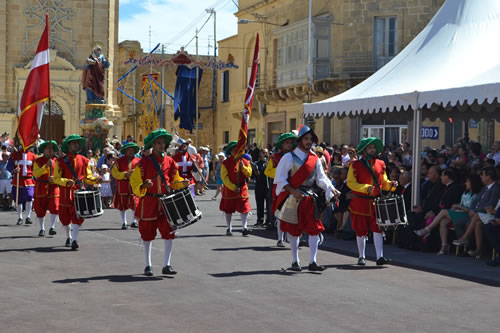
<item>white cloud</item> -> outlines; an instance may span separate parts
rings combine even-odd
[[[209,3],[205,0],[145,0],[139,5],[137,1],[129,0],[121,0],[120,5],[125,13],[119,22],[119,41],[128,40],[139,40],[144,51],[149,51],[149,26],[151,26],[151,42],[152,48],[158,43],[168,43],[166,52],[172,53],[178,50],[194,37],[196,28],[200,29],[209,16],[204,9],[215,6],[217,19],[217,40],[221,40],[237,33],[237,18],[232,14],[238,10],[231,0],[213,0]],[[207,54],[209,39],[212,47],[209,53],[213,54],[213,43],[214,28],[213,17],[199,33],[199,54]],[[195,39],[188,45],[188,53],[195,54]],[[187,28],[194,19],[198,19],[185,33],[175,40],[172,39]],[[138,4],[136,9],[134,3]]]

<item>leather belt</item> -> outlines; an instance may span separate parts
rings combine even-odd
[[[150,193],[146,193],[146,196],[155,197],[155,198],[159,198],[165,195],[163,194],[158,194]]]
[[[377,198],[373,196],[371,196],[365,195],[353,194],[354,197],[364,199],[368,199],[373,200]]]

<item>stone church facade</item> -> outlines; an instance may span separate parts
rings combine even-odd
[[[118,106],[116,84],[118,70],[118,36],[118,0],[41,0],[1,0],[0,6],[0,132],[9,131],[12,138],[17,127],[16,118],[19,103],[35,52],[45,24],[45,13],[49,11],[50,37],[50,66],[52,106],[52,138],[59,140],[61,136],[73,133],[81,133],[79,122],[84,117],[85,93],[82,89],[81,82],[83,65],[95,43],[102,45],[104,54],[111,63],[105,78],[105,92],[107,103],[105,109],[106,117],[115,124],[110,134],[122,135],[122,114]],[[48,136],[48,120],[42,124],[41,135]]]

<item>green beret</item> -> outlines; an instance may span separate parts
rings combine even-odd
[[[79,143],[79,148],[78,152],[80,152],[84,147],[86,139],[77,134],[73,134],[66,137],[66,138],[62,144],[61,147],[61,149],[64,153],[68,153],[68,146],[70,142],[74,141],[78,141]]]
[[[172,135],[168,133],[165,129],[160,129],[152,132],[144,139],[144,143],[145,145],[144,149],[148,149],[151,148],[155,140],[159,138],[165,138],[166,145],[168,146],[170,143],[172,139]]]
[[[379,138],[373,137],[368,137],[370,138],[366,138],[362,139],[356,149],[358,154],[362,154],[367,147],[371,144],[375,144],[376,148],[376,154],[380,154],[383,150],[383,143]]]
[[[134,148],[134,154],[137,154],[139,152],[140,148],[136,143],[132,142],[129,142],[123,146],[120,151],[121,154],[125,154],[125,151],[129,148]]]

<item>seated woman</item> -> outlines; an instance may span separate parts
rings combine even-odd
[[[456,204],[451,207],[451,209],[442,209],[434,219],[431,224],[422,229],[414,231],[419,237],[424,237],[430,234],[433,229],[439,225],[441,244],[441,248],[437,255],[442,255],[448,253],[449,249],[448,239],[448,227],[450,223],[468,217],[468,212],[471,207],[472,203],[477,197],[482,187],[482,183],[480,177],[477,175],[469,175],[466,180],[465,184],[466,186],[466,190],[462,195],[460,204]]]

